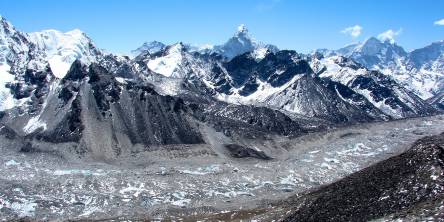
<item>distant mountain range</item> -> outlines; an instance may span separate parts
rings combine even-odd
[[[208,47],[197,47],[180,42],[172,45],[155,42],[146,43],[131,53],[132,57],[115,55],[100,50],[86,34],[78,30],[63,33],[55,30],[27,33],[18,31],[5,18],[0,18],[0,122],[2,129],[35,143],[48,142],[57,144],[75,141],[77,152],[81,153],[90,148],[96,157],[110,158],[123,152],[130,152],[142,145],[186,143],[201,143],[206,141],[204,129],[208,127],[222,133],[235,143],[237,138],[249,137],[254,138],[275,135],[295,135],[341,125],[372,121],[379,121],[436,114],[443,109],[444,77],[444,41],[437,42],[426,47],[409,52],[392,42],[383,42],[375,38],[337,50],[317,50],[311,54],[301,54],[291,50],[280,50],[275,46],[262,43],[252,38],[243,24],[225,44]]]
[[[387,41],[381,41],[375,38],[370,38],[363,43],[350,45],[341,49],[332,51],[326,50],[322,51],[326,56],[335,55],[342,55],[353,59],[367,68],[380,71],[394,79],[410,90],[414,92],[423,99],[427,99],[443,91],[444,82],[444,41],[435,42],[423,48],[417,49],[407,53],[404,49],[393,42]]]

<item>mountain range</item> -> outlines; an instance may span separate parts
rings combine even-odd
[[[98,159],[114,158],[124,153],[137,152],[153,145],[170,144],[193,144],[213,142],[208,136],[209,130],[222,133],[225,139],[216,145],[240,144],[247,138],[265,138],[275,135],[294,136],[338,126],[373,121],[382,121],[437,114],[443,110],[444,76],[444,41],[436,42],[423,48],[407,52],[395,43],[374,38],[336,50],[318,50],[309,54],[302,54],[292,50],[280,50],[276,46],[260,42],[251,37],[246,26],[241,25],[230,39],[224,44],[207,47],[198,47],[180,42],[170,46],[156,41],[146,43],[131,52],[131,56],[114,55],[98,48],[88,36],[78,29],[65,33],[53,30],[30,33],[19,32],[6,18],[0,17],[0,132],[19,138],[37,148],[49,143],[67,147],[79,155],[87,153]],[[243,147],[249,155],[254,151]]]

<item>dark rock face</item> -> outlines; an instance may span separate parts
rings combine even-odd
[[[214,126],[214,128],[228,136],[239,135],[248,138],[264,138],[271,135],[285,135],[283,136],[299,135],[307,131],[298,122],[293,120],[284,114],[278,111],[263,107],[258,107],[242,105],[234,105],[221,102],[214,102],[213,100],[212,104],[205,103],[197,104],[190,104],[193,110],[192,115],[197,119],[203,122],[206,122]]]
[[[136,84],[129,84],[126,89],[125,93],[127,96],[121,98],[120,102],[113,104],[114,110],[111,118],[119,118],[123,120],[124,128],[132,143],[139,143],[148,145],[155,144],[191,144],[204,143],[201,134],[194,125],[188,118],[187,109],[182,99],[169,96],[161,96],[150,87]],[[123,106],[122,103],[130,105],[131,107]]]
[[[271,53],[266,56],[259,64],[257,68],[257,72],[261,74],[259,76],[261,80],[269,82],[271,86],[276,87],[281,86],[286,83],[290,80],[296,75],[301,74],[307,74],[309,75],[313,73],[307,61],[302,59],[295,51],[283,50],[276,53]]]
[[[191,94],[182,98],[162,95],[158,94],[150,84],[129,80],[124,83],[117,81],[115,75],[100,65],[92,64],[87,68],[76,62],[71,68],[70,72],[62,81],[62,86],[55,96],[58,100],[52,100],[55,105],[42,111],[41,116],[48,116],[57,115],[58,120],[53,125],[27,135],[27,139],[35,139],[53,143],[62,143],[71,142],[83,144],[87,130],[88,140],[101,145],[100,138],[95,139],[95,133],[97,125],[101,125],[104,134],[99,134],[114,142],[109,143],[117,156],[125,147],[140,144],[146,146],[172,144],[196,144],[205,143],[199,125],[203,123],[208,125],[230,137],[234,136],[238,138],[266,138],[272,135],[299,135],[307,131],[302,126],[281,112],[262,107],[229,104],[198,95]],[[252,156],[256,158],[267,159],[266,155],[249,149],[241,149],[240,157]],[[87,150],[79,150],[83,155]],[[82,149],[91,145],[84,144]],[[124,138],[128,138],[129,144]]]
[[[375,108],[373,104],[372,104],[362,95],[357,93],[348,87],[338,82],[335,82],[328,79],[321,79],[324,86],[337,94],[340,98],[357,107],[359,111],[363,112],[361,116],[362,116],[361,120],[365,121],[378,120],[382,119],[387,120],[391,118],[383,113],[379,110]]]
[[[87,76],[87,72],[86,67],[82,64],[80,60],[75,60],[71,66],[69,70],[65,76],[62,80],[62,84],[63,83],[69,80],[73,81],[77,81],[82,79]]]
[[[26,69],[23,75],[16,77],[16,81],[11,83],[7,83],[6,86],[8,88],[15,99],[20,99],[29,98],[29,102],[28,100],[25,105],[26,107],[27,105],[29,113],[36,113],[40,109],[42,104],[45,102],[46,96],[48,94],[53,74],[49,66],[47,66],[43,71],[38,71],[31,69]]]
[[[427,100],[428,103],[434,107],[442,112],[444,111],[444,91],[442,92],[441,92],[431,98]]]
[[[90,78],[89,83],[92,87],[94,97],[98,106],[101,111],[105,112],[110,109],[110,103],[113,103],[119,100],[120,92],[121,89],[118,86],[118,84],[114,77],[103,67],[95,64],[94,64],[89,67],[88,74]]]
[[[363,90],[368,90],[371,94],[372,98],[377,102],[384,102],[384,104],[390,106],[394,110],[399,110],[405,116],[428,115],[432,114],[436,112],[432,107],[422,100],[417,96],[401,87],[392,79],[386,76],[381,73],[376,71],[372,71],[369,76],[358,76],[351,81],[349,85],[352,88]],[[414,102],[410,102],[410,104],[402,100],[406,98],[400,98],[395,92],[396,90],[404,92],[406,95],[414,100]]]
[[[322,187],[317,190],[298,197],[291,198],[287,203],[294,211],[282,221],[366,221],[397,213],[401,211],[419,208],[425,203],[438,200],[444,200],[444,134],[432,137],[426,137],[416,142],[409,150],[402,154],[391,158],[353,174],[333,184]]]
[[[52,72],[48,66],[46,71],[36,71],[29,69],[27,69],[23,77],[23,81],[22,81],[8,85],[12,93],[16,99],[20,99],[25,98],[31,96],[33,91],[36,98],[40,98],[44,93],[47,93],[48,89],[48,85],[47,76]]]
[[[352,90],[344,85],[340,83],[332,81],[328,81],[327,79],[323,79],[323,82],[326,87],[332,90],[336,90],[341,97],[349,100],[354,102],[352,103],[361,104],[365,104],[366,102],[366,98],[361,95],[356,93]]]
[[[232,60],[224,65],[226,69],[229,73],[230,77],[233,79],[233,83],[235,87],[239,87],[245,84],[245,83],[252,75],[255,70],[257,63],[254,59],[255,58],[251,58],[249,53],[245,53],[232,59]]]
[[[6,137],[4,138],[11,139],[11,140],[17,138],[18,136],[16,132],[14,130],[7,126],[1,126],[0,129],[0,135],[2,135]]]
[[[279,109],[286,108],[290,110],[294,109],[305,114],[305,115],[325,120],[331,122],[331,124],[340,124],[378,120],[384,119],[386,115],[380,115],[380,112],[373,106],[369,105],[370,112],[365,112],[362,109],[361,104],[356,104],[342,97],[341,92],[337,90],[335,86],[340,87],[340,85],[332,82],[328,79],[322,79],[308,75],[303,75],[287,88],[283,90],[280,94],[273,97],[268,101]],[[343,88],[342,93],[347,94]],[[364,106],[369,103],[363,103]]]
[[[225,74],[222,69],[219,65],[215,65],[212,69],[213,79],[212,77],[212,82],[214,82],[215,86],[215,90],[220,93],[229,94],[227,95],[231,94],[230,90],[232,87],[232,83],[225,75]]]
[[[31,143],[30,142],[26,142],[20,149],[20,152],[27,153],[33,152],[34,150],[34,149]]]
[[[265,160],[271,160],[272,158],[267,155],[262,151],[254,150],[256,149],[249,148],[235,144],[227,144],[225,146],[230,153],[232,157],[239,158],[245,158],[249,157],[254,158]]]
[[[391,119],[391,118],[368,101],[365,97],[354,91],[348,86],[326,79],[320,79],[314,73],[306,59],[294,51],[288,50],[283,50],[276,52],[268,52],[263,59],[257,60],[252,53],[246,53],[232,59],[232,60],[223,64],[230,78],[221,78],[217,81],[225,89],[217,91],[230,95],[237,90],[239,95],[246,97],[258,91],[261,84],[269,84],[269,86],[276,88],[288,83],[294,79],[297,79],[282,91],[269,97],[263,102],[267,106],[275,109],[300,112],[307,116],[319,118],[337,124]],[[362,66],[350,59],[344,58],[341,62],[345,66],[350,66],[357,69]]]
[[[13,96],[17,99],[21,99],[26,98],[30,96],[32,91],[32,88],[26,86],[26,85],[19,83],[9,83],[6,85],[11,91]]]
[[[240,94],[243,96],[247,96],[255,92],[258,86],[258,81],[269,83],[273,87],[279,87],[291,80],[295,75],[304,74],[312,74],[313,72],[306,60],[303,60],[295,51],[285,50],[274,53],[268,53],[262,60],[258,62],[253,58],[251,53],[246,53],[236,57],[224,64],[224,65],[232,80],[233,87],[239,88],[242,87]]]
[[[60,123],[57,124],[54,129],[49,130],[41,133],[36,136],[36,138],[45,140],[46,141],[54,143],[73,142],[79,142],[82,136],[82,132],[84,128],[81,118],[81,109],[82,111],[81,103],[81,99],[80,95],[77,95],[70,105],[70,108]]]

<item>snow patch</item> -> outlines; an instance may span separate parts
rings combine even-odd
[[[292,80],[289,81],[283,85],[279,87],[274,87],[270,84],[266,82],[263,82],[259,80],[258,81],[259,86],[255,92],[247,96],[243,96],[239,95],[238,89],[233,95],[219,94],[216,96],[219,100],[231,103],[244,104],[252,104],[263,103],[269,99],[269,97],[283,91],[290,86],[295,82],[300,79],[303,75],[301,74],[299,75],[295,75]]]
[[[260,47],[262,48],[258,48],[253,51],[252,56],[256,59],[254,60],[259,61],[263,59],[267,55],[268,51],[268,49],[264,47]]]
[[[10,67],[6,62],[4,63],[0,63],[0,111],[7,110],[5,109],[10,109],[17,105],[17,100],[13,98],[13,96],[10,92],[10,88],[6,88],[6,84],[14,81],[14,75],[10,74]]]
[[[43,128],[43,130],[46,130],[47,126],[46,123],[41,120],[40,119],[40,115],[34,117],[32,117],[25,126],[24,125],[23,131],[28,134],[31,133],[40,128]]]
[[[182,53],[182,46],[181,44],[176,44],[169,49],[168,48],[167,55],[153,59],[148,61],[148,68],[153,71],[162,75],[169,77],[180,77],[178,76],[174,76],[174,72],[178,67],[183,58]]]
[[[5,165],[8,166],[12,166],[19,165],[19,163],[14,160],[10,160],[6,162]]]
[[[34,216],[35,210],[36,206],[37,208],[37,203],[34,203],[33,201],[21,198],[18,198],[17,201],[12,202],[12,203],[7,200],[0,198],[0,210],[4,208],[9,209],[16,213],[19,217],[30,217]]]
[[[92,175],[96,176],[100,176],[105,175],[107,174],[103,172],[104,171],[99,169],[94,172],[90,170],[83,170],[75,169],[72,169],[68,170],[55,170],[53,173],[53,175],[58,176],[70,175],[75,174],[80,174],[86,176]]]
[[[299,183],[301,183],[303,181],[300,177],[300,175],[290,174],[287,177],[281,178],[279,183],[284,185],[288,185],[295,186]]]
[[[401,111],[397,109],[393,109],[390,105],[388,105],[385,103],[386,99],[380,101],[376,101],[369,90],[365,89],[366,90],[355,90],[362,95],[368,100],[376,107],[384,113],[391,116],[395,118],[403,118],[402,113]]]
[[[197,175],[201,175],[212,174],[216,173],[221,172],[220,166],[218,165],[209,165],[211,166],[204,167],[200,167],[195,170],[179,170],[179,172],[186,174]]]
[[[137,197],[143,192],[147,192],[149,193],[150,191],[144,188],[146,184],[142,183],[138,186],[140,187],[137,187],[130,185],[128,187],[124,188],[119,191],[120,194],[133,193],[131,194],[135,197]],[[126,195],[125,197],[127,197]]]
[[[97,54],[98,50],[96,51],[90,39],[80,30],[76,29],[65,33],[55,30],[46,30],[39,32],[29,33],[29,37],[32,42],[36,44],[37,48],[46,54],[46,58],[55,77],[62,78],[65,76],[73,62],[78,59],[84,64],[88,65],[96,61]]]

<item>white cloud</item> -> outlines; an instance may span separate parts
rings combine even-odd
[[[361,35],[363,28],[361,26],[357,25],[349,27],[348,27],[342,30],[341,32],[348,35],[353,36],[351,37],[355,38]]]
[[[260,3],[256,5],[256,10],[259,12],[263,12],[272,10],[275,6],[281,2],[281,0],[267,0],[265,1]]]
[[[395,37],[401,34],[402,30],[402,28],[401,28],[397,31],[393,31],[395,30],[390,29],[380,34],[376,37],[382,41],[390,41],[388,42],[394,43],[395,41]]]
[[[434,25],[437,25],[444,26],[444,19],[440,19],[442,20],[438,20],[434,22]]]

